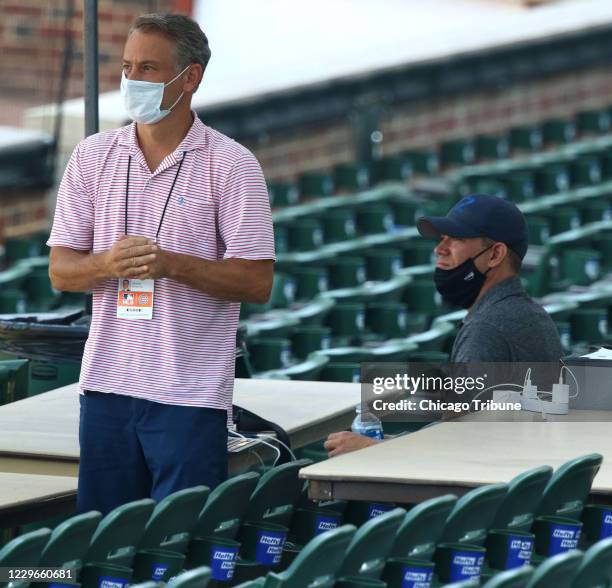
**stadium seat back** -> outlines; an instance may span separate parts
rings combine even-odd
[[[526,588],[571,588],[574,577],[583,557],[582,552],[576,551],[571,551],[566,553],[561,554],[548,558],[538,567],[529,581]]]
[[[538,510],[544,490],[552,475],[553,469],[547,465],[523,473],[512,479],[509,484],[509,490],[500,507],[494,520],[492,528],[497,529],[503,529],[510,528],[518,530],[529,531],[534,519],[534,513]]]
[[[104,517],[96,529],[82,563],[110,563],[129,566],[133,559],[136,548],[139,544],[144,533],[145,526],[151,515],[156,503],[151,499],[143,499],[119,506]]]
[[[435,546],[443,532],[446,521],[457,501],[456,496],[450,494],[431,499],[420,503],[413,507],[406,515],[397,532],[389,555],[395,557],[417,557],[421,559],[431,560],[435,551]]]
[[[612,537],[598,542],[591,547],[586,551],[575,576],[572,584],[572,588],[594,588],[612,585]]]
[[[361,574],[368,577],[378,578],[384,568],[385,561],[393,545],[397,531],[404,518],[406,511],[401,508],[396,508],[388,512],[370,519],[357,530],[348,548],[338,575],[343,576],[355,576]]]
[[[193,536],[203,537],[213,535],[233,540],[236,536],[249,505],[249,499],[257,485],[260,475],[255,472],[249,472],[244,474],[231,478],[216,487],[210,494],[198,517],[196,524],[192,532]]]
[[[477,488],[467,493],[457,501],[446,522],[441,538],[441,542],[458,542],[483,545],[488,531],[491,527],[499,509],[508,491],[508,484],[492,484]]]
[[[211,569],[205,565],[182,573],[172,579],[166,584],[166,588],[205,588],[209,583],[211,576]]]
[[[43,567],[63,567],[78,568],[86,553],[92,537],[102,518],[101,514],[95,510],[72,517],[58,525],[53,531],[42,552],[39,565]]]
[[[593,480],[601,465],[603,458],[601,454],[594,453],[571,460],[565,463],[554,472],[544,491],[543,497],[536,515],[557,515],[576,519],[580,518],[584,504],[590,492]]]

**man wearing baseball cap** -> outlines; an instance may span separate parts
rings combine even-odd
[[[525,218],[519,209],[512,203],[491,195],[475,194],[462,199],[443,217],[421,217],[416,226],[423,237],[440,239],[434,250],[437,256],[434,279],[437,290],[448,304],[469,309],[453,345],[450,363],[497,362],[550,362],[556,364],[563,354],[558,332],[552,320],[542,307],[532,300],[524,290],[518,274],[528,247],[528,236]],[[380,442],[371,438],[348,431],[331,433],[324,445],[330,457],[360,449]]]
[[[440,240],[434,251],[437,257],[434,279],[438,291],[447,303],[470,309],[455,340],[450,362],[558,362],[563,353],[558,333],[553,321],[543,308],[532,300],[524,290],[518,274],[528,246],[527,226],[523,214],[513,203],[494,196],[477,194],[465,197],[443,217],[421,217],[416,225],[421,235]]]

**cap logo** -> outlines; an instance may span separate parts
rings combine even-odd
[[[476,198],[474,196],[470,196],[463,199],[455,206],[455,210],[459,212],[463,212],[464,209],[469,206],[475,203],[476,202]]]
[[[474,277],[474,273],[472,270],[471,272],[467,274],[464,278],[464,281],[471,281]]]

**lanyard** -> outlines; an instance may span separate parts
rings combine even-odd
[[[167,197],[155,237],[155,241],[157,241],[165,215],[167,207],[182,166],[185,156],[185,151],[179,163],[179,165],[175,177]],[[131,161],[131,156],[130,154],[128,161],[125,196],[125,211],[124,234],[128,235],[128,206],[129,184]]]

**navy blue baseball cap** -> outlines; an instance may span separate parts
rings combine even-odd
[[[528,247],[528,235],[525,217],[515,204],[496,196],[481,194],[474,194],[465,197],[454,206],[446,216],[428,216],[418,219],[417,228],[422,236],[430,238],[438,238],[442,235],[461,238],[486,237],[498,242],[504,243],[523,260]]]

